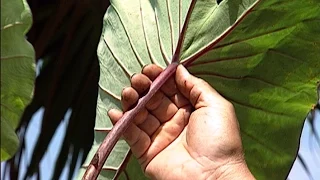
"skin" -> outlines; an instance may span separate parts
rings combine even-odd
[[[123,136],[131,148],[133,154],[138,160],[147,177],[154,179],[164,180],[205,179],[254,179],[247,166],[244,157],[240,134],[239,124],[232,104],[224,98],[207,83],[203,80],[192,75],[181,65],[179,65],[176,72],[175,76],[168,80],[165,84],[147,104],[145,108],[137,116],[134,121],[126,131]],[[144,67],[141,74],[135,74],[131,79],[131,87],[123,88],[121,104],[124,112],[130,109],[148,89],[151,83],[163,70],[159,67],[155,65],[149,65]],[[113,123],[117,122],[123,114],[120,110],[113,109],[107,112]]]

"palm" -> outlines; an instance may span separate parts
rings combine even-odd
[[[164,143],[162,145],[163,150],[159,152],[154,152],[155,156],[146,167],[146,173],[152,176],[155,174],[163,179],[206,179],[210,174],[209,169],[214,169],[225,163],[224,160],[237,148],[238,144],[233,139],[226,137],[235,137],[231,134],[238,133],[233,127],[228,127],[232,130],[228,132],[221,128],[222,124],[216,124],[221,121],[213,121],[208,122],[209,119],[203,116],[217,117],[222,116],[214,113],[222,112],[222,109],[218,105],[215,107],[205,108],[201,108],[194,111],[188,121],[189,123],[185,126],[177,126],[177,131],[182,130],[180,134],[168,145]],[[207,128],[202,126],[211,126],[210,131],[206,131]],[[232,136],[223,137],[221,136],[230,134]],[[211,112],[212,114],[204,113],[202,112]],[[200,173],[203,177],[197,177]],[[172,120],[166,122],[171,124]],[[157,180],[161,178],[153,177]],[[150,148],[153,148],[152,142]],[[160,171],[161,174],[155,173]],[[174,132],[172,136],[176,135]],[[194,133],[196,132],[202,132],[200,133]],[[161,172],[159,168],[159,167],[161,167]]]
[[[189,153],[186,146],[186,131],[183,131],[170,145],[166,147],[153,158],[149,163],[146,168],[146,174],[155,179],[165,179],[169,180],[174,179],[198,179],[197,174],[202,171],[201,166]]]

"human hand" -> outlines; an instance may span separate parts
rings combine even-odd
[[[147,176],[153,179],[169,180],[190,179],[255,179],[248,169],[244,158],[238,122],[234,110],[233,105],[219,94],[207,83],[201,79],[191,75],[182,65],[179,65],[176,72],[175,77],[170,78],[148,103],[144,109],[139,113],[124,134],[124,138],[130,146],[133,154],[138,160],[142,168]],[[122,92],[122,100],[121,100],[123,111],[129,110],[148,89],[151,83],[163,70],[159,67],[155,65],[148,65],[142,70],[142,74],[135,74],[131,79],[131,83],[132,87],[125,88]],[[112,109],[108,113],[113,123],[117,122],[123,114],[120,110]]]

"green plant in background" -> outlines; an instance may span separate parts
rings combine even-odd
[[[38,64],[43,64],[36,79],[33,99],[26,108],[21,118],[20,126],[18,128],[21,144],[19,149],[14,158],[7,162],[5,170],[10,179],[17,179],[26,175],[40,174],[41,169],[40,164],[59,125],[63,120],[68,122],[61,149],[57,149],[59,155],[52,158],[53,170],[53,179],[58,179],[62,172],[62,169],[66,166],[70,169],[69,178],[73,175],[76,165],[78,159],[85,159],[92,145],[94,134],[93,130],[95,117],[97,93],[98,89],[99,67],[96,50],[102,28],[102,18],[108,6],[109,2],[104,0],[84,0],[80,1],[74,0],[62,1],[52,0],[27,0],[33,15],[33,24],[27,35],[29,41],[34,47],[36,54],[35,59]],[[38,124],[41,124],[40,133],[37,137],[35,146],[31,151],[31,155],[26,150],[26,133],[30,128],[31,120],[34,115],[40,108],[44,110],[44,115]],[[11,5],[9,7],[15,7],[17,2],[23,3],[21,1],[4,0],[0,3]],[[24,164],[23,159],[27,156],[31,156],[31,161]],[[65,115],[69,110],[71,115],[69,119],[64,119]],[[28,168],[26,173],[18,168]],[[7,18],[4,13],[0,13],[2,18]],[[7,8],[10,11],[14,8]],[[5,8],[2,4],[1,8]]]
[[[25,35],[32,25],[32,14],[26,1],[16,0],[11,0],[9,1],[1,1],[1,147],[1,161],[8,159],[14,155],[18,148],[19,140],[15,131],[20,121],[20,118],[26,106],[31,101],[34,86],[35,74],[35,62],[34,64],[35,54],[32,45],[25,39]]]
[[[67,165],[70,171],[68,178],[72,177],[78,157],[84,161],[88,157],[81,169],[77,178],[81,178],[96,150],[112,127],[106,112],[111,108],[120,108],[120,93],[123,87],[130,85],[129,78],[133,73],[139,72],[144,64],[155,63],[163,67],[168,66],[173,61],[183,63],[193,74],[206,80],[225,97],[234,104],[241,127],[246,159],[250,169],[257,179],[285,179],[296,156],[301,129],[306,115],[317,101],[316,88],[320,73],[320,8],[318,0],[303,2],[296,0],[289,1],[265,0],[162,0],[112,0],[102,22],[102,18],[110,2],[105,0],[61,1],[49,0],[45,2],[38,0],[28,0],[34,16],[34,25],[27,35],[36,50],[36,60],[43,59],[44,65],[36,81],[34,97],[22,116],[20,129],[22,144],[14,159],[9,162],[11,169],[11,179],[17,179],[24,147],[24,129],[28,129],[32,115],[41,107],[45,109],[40,135],[34,150],[32,159],[28,166],[27,177],[39,172],[39,164],[58,126],[68,109],[72,110],[61,151],[55,162],[54,178],[58,180],[70,154],[70,161]],[[130,156],[129,146],[121,139],[109,157],[101,172],[99,179],[111,179],[115,177],[122,179],[145,179],[136,160]],[[2,73],[9,69],[4,67],[3,43],[13,39],[3,40],[3,20],[9,16],[2,11],[7,7],[16,7],[16,3],[25,4],[24,1],[3,0],[1,4],[1,99],[2,104],[3,82]],[[100,61],[100,79],[98,88],[98,63],[96,50]],[[94,116],[96,120],[94,130],[95,137],[91,151],[89,152],[93,138]],[[8,111],[1,107],[1,129],[3,111]],[[181,31],[187,19],[186,31]],[[191,18],[185,18],[189,10]],[[29,96],[33,87],[30,85]],[[35,77],[32,75],[22,77]]]

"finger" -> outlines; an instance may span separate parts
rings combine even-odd
[[[146,107],[152,115],[153,114],[161,123],[165,122],[171,118],[178,110],[177,106],[161,91],[157,91],[155,94],[149,101],[146,105]]]
[[[134,122],[136,125],[142,124],[145,120],[146,121],[147,118],[149,113],[147,109],[146,108],[142,108],[144,109],[141,109],[140,113],[139,111],[134,120]]]
[[[124,132],[123,136],[126,141],[129,145],[131,149],[131,150],[135,157],[140,158],[146,151],[149,147],[151,143],[151,140],[148,134],[147,134],[134,124],[131,124],[125,132]]]
[[[181,107],[186,105],[190,102],[183,96],[182,96],[180,92],[178,92],[178,91],[174,77],[172,77],[167,80],[167,82],[161,87],[161,91],[172,100],[172,102],[176,104],[177,107]],[[156,65],[152,64],[150,65],[148,65],[143,68],[142,73],[149,77],[149,79],[153,81],[163,70],[162,68]],[[160,98],[157,98],[155,99],[159,99],[158,103],[160,103]],[[155,109],[153,108],[151,107],[151,109]]]
[[[149,88],[151,84],[151,81],[146,75],[142,74],[134,74],[131,78],[131,86],[137,91],[140,96],[144,94]]]
[[[152,136],[152,143],[149,148],[145,153],[139,160],[140,164],[141,163],[142,167],[144,167],[160,152],[168,146],[178,137],[185,127],[188,122],[191,112],[191,108],[190,106],[186,106],[179,109],[179,110],[174,116],[171,120],[160,126],[157,130]]]
[[[123,89],[121,97],[121,102],[123,111],[127,111],[128,110],[138,101],[139,97],[139,95],[137,91],[131,87],[127,87]]]
[[[161,88],[161,91],[164,92],[165,95],[169,97],[171,97],[176,94],[178,90],[177,89],[175,80],[173,76],[169,78],[164,84]]]
[[[163,70],[162,68],[154,64],[150,64],[150,65],[145,66],[142,71],[142,73],[146,75],[151,81],[155,80],[157,76],[161,75],[160,74]],[[169,78],[161,88],[161,89],[166,95],[170,97],[177,93],[176,83],[175,82],[174,77],[170,77],[172,78]]]
[[[129,145],[132,151],[132,152],[137,158],[141,157],[144,153],[149,147],[151,143],[151,141],[148,135],[134,124],[131,123],[128,128],[123,134],[123,136],[125,140]],[[111,120],[114,124],[122,117],[123,113],[120,111],[115,109],[111,109],[108,113],[109,116]]]
[[[152,136],[153,133],[159,128],[160,124],[160,123],[157,118],[152,115],[153,114],[148,114],[148,115],[145,121],[139,125],[138,126],[139,128],[145,132],[150,136]]]
[[[123,115],[124,114],[120,111],[116,109],[112,109],[108,111],[108,115],[110,118],[112,123],[115,124]]]
[[[156,78],[163,70],[162,68],[154,64],[151,64],[146,66],[142,69],[142,73],[148,77],[151,81],[155,80]]]
[[[187,99],[186,98],[183,94],[180,94],[182,93],[178,91],[177,93],[170,98],[173,103],[179,108],[180,108],[189,104],[190,104],[190,101]]]
[[[184,128],[188,123],[191,112],[191,106],[186,106],[181,108],[177,111],[177,112],[172,118],[171,120],[163,124],[153,135],[151,139],[153,140],[151,141],[156,141],[156,139],[160,140],[162,144],[163,143],[166,144],[170,141],[171,142],[181,133]]]
[[[177,69],[175,79],[176,79],[177,87],[182,94],[187,98],[196,109],[203,107],[207,107],[211,106],[214,102],[217,102],[226,101],[220,94],[211,87],[208,83],[203,80],[192,75],[181,65],[179,65]]]
[[[157,91],[154,95],[146,104],[146,108],[149,110],[153,110],[157,108],[158,108],[162,101],[164,97],[164,95],[161,91]]]
[[[132,108],[137,102],[139,98],[139,94],[131,87],[126,87],[128,88],[124,88],[124,89],[122,92],[122,97],[121,102],[123,110],[124,111],[126,111]],[[135,124],[140,124],[147,119],[148,112],[146,108],[143,108],[136,116],[134,120]]]
[[[149,101],[146,105],[146,107],[149,111],[152,114],[162,123],[166,122],[167,121],[172,117],[174,116],[174,115],[178,110],[177,106],[166,96],[164,95],[162,91],[158,91]]]

